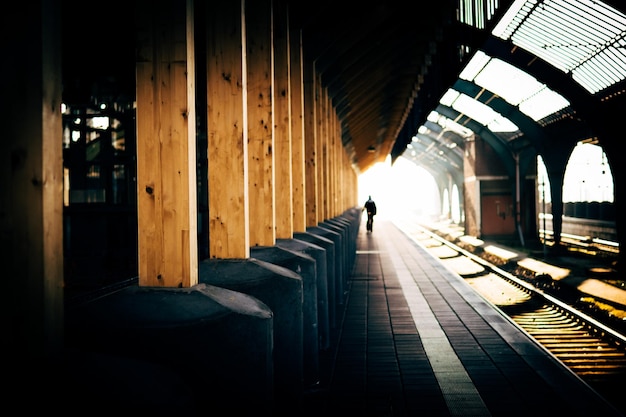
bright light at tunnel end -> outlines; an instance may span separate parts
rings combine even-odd
[[[370,194],[377,205],[377,217],[394,220],[408,211],[413,215],[438,216],[441,212],[440,196],[433,177],[426,170],[403,158],[398,158],[392,166],[390,156],[386,161],[378,163],[359,176],[359,205],[363,205]]]

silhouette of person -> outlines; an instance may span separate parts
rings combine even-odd
[[[376,204],[375,203],[372,199],[371,195],[370,195],[364,205],[363,210],[367,211],[367,223],[366,228],[368,232],[372,232],[373,230],[373,219],[377,212]]]

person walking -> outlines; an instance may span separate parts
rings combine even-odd
[[[377,212],[376,204],[375,203],[370,195],[364,205],[363,210],[367,211],[367,220],[366,229],[369,233],[373,231],[373,219]]]

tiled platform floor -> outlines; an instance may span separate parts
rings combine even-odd
[[[356,262],[348,283],[348,294],[342,322],[333,331],[333,344],[320,358],[320,384],[304,396],[300,415],[321,416],[530,416],[611,416],[622,415],[482,298],[461,278],[448,270],[422,248],[409,239],[389,221],[377,219],[373,233],[366,233],[364,224],[359,228]]]

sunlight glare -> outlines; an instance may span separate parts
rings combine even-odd
[[[377,217],[391,219],[408,211],[414,214],[428,216],[437,216],[440,212],[439,194],[433,177],[426,170],[403,158],[398,158],[392,166],[389,156],[386,161],[378,163],[359,176],[359,205],[362,206],[370,194],[377,205]]]

